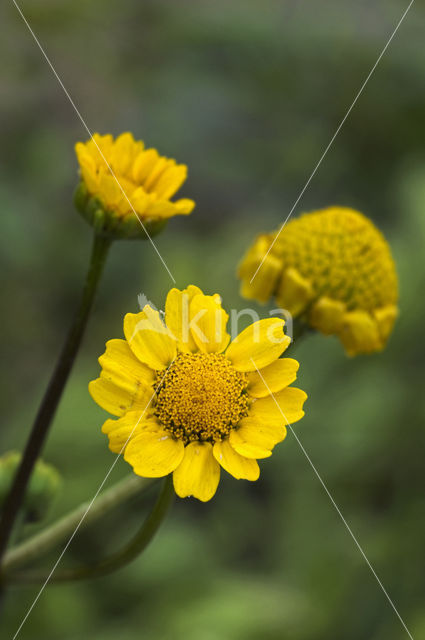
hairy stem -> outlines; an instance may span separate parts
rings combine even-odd
[[[95,234],[89,267],[80,304],[73,323],[70,329],[37,414],[22,456],[22,459],[7,497],[3,506],[0,524],[0,563],[8,544],[16,518],[22,505],[28,483],[35,464],[41,452],[53,418],[73,364],[82,339],[92,305],[99,280],[102,273],[105,261],[111,240]]]
[[[11,583],[32,584],[45,583],[48,577],[49,584],[75,581],[107,575],[127,565],[144,551],[158,530],[173,500],[174,494],[172,474],[165,478],[161,492],[152,510],[135,536],[123,547],[113,554],[95,563],[56,572],[50,577],[48,571],[42,572],[37,571],[17,573],[7,577]]]
[[[44,530],[18,545],[6,553],[1,570],[6,582],[9,574],[18,568],[27,564],[36,559],[73,534],[73,533],[83,520],[85,527],[93,523],[106,514],[118,507],[124,502],[142,492],[153,483],[153,479],[146,479],[132,474],[99,495],[95,502],[91,506],[91,501],[84,502],[71,512],[67,514]]]

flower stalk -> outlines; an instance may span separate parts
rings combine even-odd
[[[5,552],[12,533],[13,527],[22,505],[27,487],[35,464],[40,455],[52,421],[71,370],[82,339],[109,248],[112,240],[95,233],[89,267],[80,303],[73,323],[70,329],[32,427],[21,461],[10,490],[3,506],[0,524],[0,562]]]
[[[175,495],[173,486],[172,475],[168,475],[165,479],[160,493],[150,513],[137,533],[124,547],[111,555],[93,564],[56,572],[49,578],[49,583],[61,583],[99,577],[109,574],[127,565],[144,551],[157,532],[167,513]],[[33,572],[21,572],[8,576],[8,580],[12,583],[35,584],[44,583],[50,572],[31,571]]]
[[[15,570],[27,565],[36,560],[72,535],[77,528],[90,526],[104,516],[132,498],[143,493],[155,480],[142,478],[132,474],[117,483],[99,495],[95,501],[84,502],[48,527],[10,550],[6,554],[0,571],[6,583]]]

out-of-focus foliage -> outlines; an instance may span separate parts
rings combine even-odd
[[[204,2],[161,0],[106,2],[32,0],[21,7],[91,130],[116,134],[127,129],[161,151],[189,165],[189,177],[181,194],[198,202],[190,219],[175,219],[155,242],[180,286],[192,282],[223,295],[226,307],[243,308],[234,274],[237,262],[256,233],[277,227],[289,211],[408,3],[397,0],[369,2],[322,0]],[[295,430],[415,638],[425,635],[423,551],[424,525],[424,444],[423,359],[425,196],[425,64],[423,56],[424,7],[416,2],[300,202],[296,212],[340,203],[363,211],[381,227],[392,246],[401,281],[401,315],[385,353],[348,361],[336,339],[310,336],[295,349],[301,364],[299,386],[308,391],[307,415]],[[46,588],[21,632],[20,638],[53,640],[92,639],[231,640],[330,640],[400,640],[404,630],[291,433],[270,459],[263,462],[259,483],[224,481],[212,503],[178,501],[154,544],[140,560],[111,577],[90,583]],[[90,231],[72,207],[72,193],[77,180],[73,144],[87,135],[11,2],[3,10],[1,108],[1,179],[3,304],[3,422],[0,451],[21,447],[77,301],[89,251]],[[136,310],[139,291],[159,304],[172,282],[150,245],[123,241],[113,246],[86,338],[43,457],[61,470],[65,483],[52,520],[94,494],[113,460],[100,429],[104,416],[88,396],[87,382],[99,373],[96,360],[108,338],[121,336],[123,313]],[[69,566],[113,548],[139,524],[147,506],[138,500],[98,527],[79,533],[62,562]],[[2,611],[4,636],[12,637],[38,590],[29,588],[10,591]],[[127,472],[125,462],[117,464],[107,484]],[[43,563],[51,568],[60,550]]]

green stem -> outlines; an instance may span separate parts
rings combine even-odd
[[[25,509],[21,509],[17,515],[12,533],[10,537],[10,545],[16,545],[20,543],[21,538],[23,531],[23,529],[26,523],[26,518],[27,514]]]
[[[22,459],[7,497],[3,506],[0,524],[0,564],[8,544],[16,517],[22,505],[28,483],[35,464],[40,454],[50,426],[73,364],[83,336],[97,287],[103,268],[111,240],[95,234],[89,268],[80,304],[42,401],[23,453]]]
[[[121,549],[113,554],[95,563],[54,573],[49,579],[49,583],[68,582],[103,576],[113,572],[128,564],[144,551],[158,530],[173,500],[174,494],[172,475],[168,475],[165,479],[161,492],[151,512],[136,535]],[[49,572],[37,572],[23,572],[12,575],[8,578],[11,583],[35,584],[44,583],[49,576]]]
[[[92,524],[107,513],[119,506],[124,502],[143,491],[152,484],[153,480],[143,478],[132,474],[98,496],[95,502],[89,501],[83,503],[44,530],[18,545],[6,553],[1,570],[6,582],[9,574],[17,568],[27,564],[36,559],[70,536],[82,524],[86,527]]]

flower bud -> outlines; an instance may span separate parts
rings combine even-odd
[[[58,492],[61,482],[60,475],[54,467],[38,459],[36,464],[28,486],[23,505],[24,519],[25,522],[37,522],[43,520],[46,516],[48,511]],[[21,454],[15,451],[11,451],[3,455],[0,459],[0,509],[6,499],[21,460]]]
[[[74,200],[77,209],[95,230],[99,234],[114,238],[146,238],[154,236],[165,227],[168,219],[176,215],[187,215],[193,210],[195,203],[188,199],[171,200],[186,179],[187,173],[187,165],[178,165],[175,160],[160,156],[155,149],[145,149],[143,141],[135,141],[131,133],[124,133],[115,139],[110,135],[95,134],[87,143],[77,143],[75,148],[80,168],[81,180],[76,189]]]

